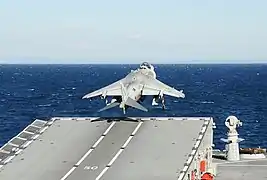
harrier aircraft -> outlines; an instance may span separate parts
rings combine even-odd
[[[90,99],[94,97],[100,97],[105,100],[109,95],[112,99],[109,103],[106,99],[106,106],[98,111],[100,112],[117,106],[123,109],[123,113],[125,114],[125,110],[129,107],[136,108],[143,111],[149,111],[145,107],[140,104],[140,102],[143,102],[146,96],[153,96],[152,105],[158,105],[157,101],[161,100],[163,109],[165,108],[163,95],[167,95],[179,98],[184,98],[185,96],[182,89],[179,91],[167,85],[156,79],[156,74],[152,65],[144,61],[137,70],[132,70],[129,74],[123,78],[113,83],[102,88],[85,95],[82,99],[88,98]]]

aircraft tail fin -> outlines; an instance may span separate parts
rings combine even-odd
[[[112,103],[106,106],[98,111],[99,112],[112,108],[117,106],[121,103],[115,102]]]
[[[147,112],[148,110],[143,106],[129,97],[128,97],[125,103],[127,105],[135,108],[140,110],[145,111]]]

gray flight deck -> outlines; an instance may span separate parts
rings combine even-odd
[[[101,118],[64,118],[58,117],[47,121],[37,120],[23,130],[22,132],[12,139],[0,149],[0,179],[9,180],[45,180],[49,179],[54,180],[86,180],[91,179],[125,180],[149,179],[158,180],[176,180],[186,179],[190,171],[194,168],[196,161],[196,155],[207,149],[212,150],[212,118],[206,117],[159,117],[155,118],[133,117],[125,119],[112,119],[108,121]]]
[[[231,162],[223,160],[214,159],[213,161],[215,166],[217,166],[216,180],[226,180],[224,179],[231,180],[249,180],[253,179],[258,180],[267,179],[267,159],[250,159],[244,160],[246,159],[242,159],[239,161],[235,162]]]

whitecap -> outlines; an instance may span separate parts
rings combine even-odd
[[[203,101],[200,103],[205,104],[214,104],[214,102],[212,101]]]
[[[37,105],[40,107],[50,107],[52,105],[50,104],[45,104],[41,105]]]

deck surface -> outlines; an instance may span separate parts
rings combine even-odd
[[[48,179],[63,180],[72,180],[77,179],[81,180],[90,179],[107,179],[111,180],[124,179],[130,180],[135,179],[166,179],[173,180],[177,179],[195,143],[204,121],[202,120],[159,120],[135,122],[127,121],[110,122],[104,121],[91,122],[88,120],[60,120],[56,121],[43,133],[25,149],[0,169],[0,179],[11,180],[19,179],[22,180],[44,180]]]
[[[260,180],[267,179],[267,159],[244,160],[241,160],[237,162],[229,162],[221,160],[214,160],[214,163],[217,164],[217,171],[216,180],[226,180],[224,179],[231,180],[248,180],[255,179]]]

